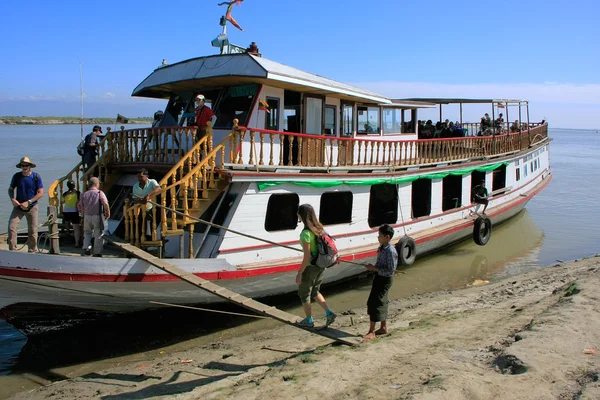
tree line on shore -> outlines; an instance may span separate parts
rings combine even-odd
[[[81,124],[81,117],[56,117],[52,116],[48,117],[6,116],[4,117],[0,117],[0,125],[19,125],[52,124]],[[84,124],[114,124],[116,119],[114,118],[84,118],[83,120]],[[151,124],[153,119],[150,117],[141,117],[137,118],[129,118],[127,124]]]

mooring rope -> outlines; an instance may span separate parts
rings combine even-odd
[[[235,230],[207,221],[201,219],[184,213],[177,210],[157,203],[150,200],[147,202],[153,205],[164,209],[193,220],[203,224],[236,234],[245,237],[277,246],[288,249],[300,252],[304,250],[282,244],[266,239],[251,235]],[[366,266],[364,264],[342,259],[338,260],[341,262],[362,266]],[[143,198],[140,196],[134,196],[134,197]]]

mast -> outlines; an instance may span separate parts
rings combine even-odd
[[[84,107],[83,94],[82,73],[82,64],[80,61],[80,88],[81,108],[81,118],[80,123],[81,137],[81,141],[83,141],[84,137]]]

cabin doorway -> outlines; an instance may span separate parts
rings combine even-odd
[[[442,185],[442,211],[445,211],[460,207],[461,206],[462,192],[462,175],[449,175],[443,178]]]
[[[431,179],[426,179],[422,178],[416,180],[412,182],[412,192],[411,205],[412,219],[417,218],[425,216],[429,216],[431,213],[431,205],[432,183]]]
[[[323,96],[311,95],[304,95],[304,133],[311,135],[316,135],[320,136],[324,133],[325,99]],[[308,137],[304,137],[300,142],[301,150],[301,162],[303,166],[322,165],[324,158],[324,149],[325,141]]]
[[[493,173],[492,187],[492,191],[497,191],[506,187],[506,165],[502,165],[494,170]]]
[[[284,132],[301,133],[301,122],[302,94],[299,92],[284,90],[284,104],[283,127]],[[283,142],[283,165],[298,165],[298,141],[297,137],[285,135]]]
[[[396,184],[378,184],[371,186],[370,192],[368,218],[368,223],[371,228],[377,227],[385,223],[394,224],[398,221],[398,208],[399,204],[398,197],[398,189]]]
[[[474,192],[475,187],[479,185],[483,180],[485,183],[486,174],[485,172],[479,171],[473,171],[471,174],[471,203],[475,197]]]
[[[355,114],[354,110],[355,104],[347,102],[341,102],[341,113],[340,136],[343,137],[350,138],[354,136],[355,128]],[[340,165],[354,165],[354,144],[352,141],[344,140],[338,140],[338,157]]]

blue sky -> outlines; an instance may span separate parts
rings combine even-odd
[[[233,9],[233,15],[246,32],[241,32],[229,25],[228,32],[231,42],[243,46],[255,41],[266,58],[396,98],[421,97],[528,98],[532,103],[532,120],[546,118],[556,127],[600,128],[597,117],[600,113],[600,44],[596,18],[600,13],[600,1],[574,0],[568,2],[527,0],[495,2],[431,0],[424,2],[382,1],[278,0],[247,0]],[[58,2],[33,0],[25,2],[5,2],[1,7],[0,44],[3,54],[0,70],[0,115],[79,115],[79,62],[83,65],[86,116],[149,116],[164,105],[161,101],[131,98],[131,91],[166,58],[171,63],[217,52],[209,43],[220,31],[218,21],[226,8],[217,6],[218,1],[141,1],[137,0],[92,2],[65,0]]]

